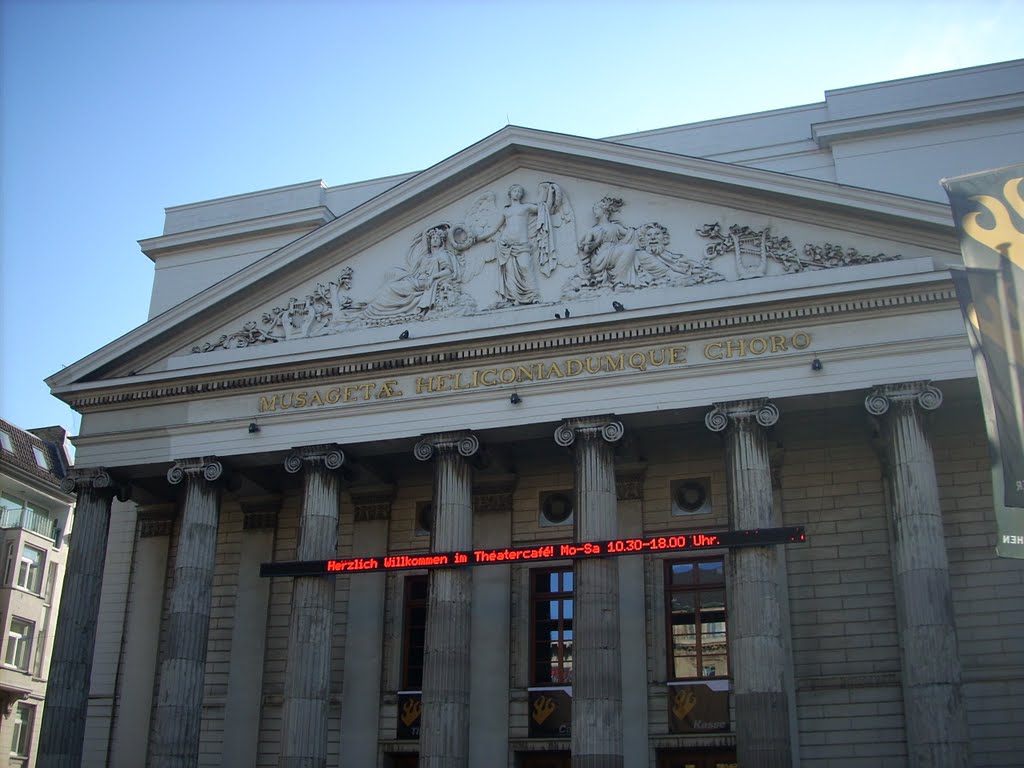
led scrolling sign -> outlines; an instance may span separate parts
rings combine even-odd
[[[410,555],[405,554],[310,561],[269,562],[261,564],[260,577],[295,576],[316,576],[332,574],[489,565],[513,562],[537,562],[639,554],[772,545],[801,542],[805,540],[804,528],[799,526],[735,531],[719,531],[567,543],[491,549],[482,549]]]

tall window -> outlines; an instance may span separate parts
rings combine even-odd
[[[41,589],[44,563],[45,559],[45,552],[28,544],[23,547],[19,566],[17,582],[18,586],[35,593],[39,594]]]
[[[573,676],[573,569],[564,568],[531,572],[532,632],[532,682],[536,685],[571,685]]]
[[[404,690],[421,690],[423,673],[428,590],[428,577],[425,575],[407,576],[405,582],[403,631],[403,647],[402,686]]]
[[[724,560],[720,558],[709,559],[670,561],[666,562],[666,604],[669,639],[669,675],[673,679],[728,677],[727,624],[725,597]]]
[[[13,719],[13,733],[10,754],[15,757],[28,758],[31,741],[32,730],[35,713],[35,706],[18,702]]]
[[[31,651],[34,628],[32,623],[19,618],[15,617],[11,619],[5,656],[5,663],[9,666],[15,667],[24,671],[28,671],[29,661],[31,657]]]

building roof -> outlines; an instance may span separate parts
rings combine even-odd
[[[71,462],[65,447],[66,432],[62,427],[56,426],[40,428],[26,431],[0,418],[0,431],[7,435],[12,450],[8,450],[8,441],[0,438],[3,443],[0,447],[0,469],[17,474],[24,479],[31,479],[58,490],[61,480],[66,477],[71,466]]]

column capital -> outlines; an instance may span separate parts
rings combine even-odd
[[[769,427],[777,423],[779,416],[779,409],[766,398],[718,403],[714,403],[712,410],[705,415],[705,424],[708,429],[714,432],[722,432],[729,426],[730,422],[736,425],[746,425],[752,420],[763,427]]]
[[[415,444],[413,452],[416,459],[423,461],[429,460],[436,454],[441,454],[457,452],[464,457],[468,458],[476,454],[480,446],[480,442],[476,435],[468,431],[426,434]]]
[[[60,486],[62,491],[69,494],[81,492],[87,489],[102,495],[116,496],[120,501],[126,501],[129,497],[129,489],[127,485],[120,483],[103,467],[85,468],[78,468],[72,467],[61,481]]]
[[[217,457],[207,456],[208,457],[184,459],[177,460],[167,473],[167,480],[172,485],[181,484],[187,476],[190,480],[203,479],[211,483],[217,480],[223,475],[224,467]]]
[[[285,460],[284,465],[286,472],[293,474],[300,472],[306,464],[322,464],[326,469],[335,470],[341,468],[345,461],[345,454],[337,444],[321,444],[294,448]]]
[[[939,389],[931,385],[931,381],[917,381],[913,382],[886,384],[873,387],[865,399],[865,407],[869,414],[876,416],[881,416],[888,412],[893,403],[902,404],[907,404],[912,407],[915,402],[925,411],[935,410],[941,406],[943,399],[943,395]]]
[[[614,415],[599,416],[569,419],[563,422],[554,432],[554,440],[559,446],[567,447],[573,444],[577,437],[590,438],[598,437],[609,443],[616,443],[624,436],[624,427],[622,423],[615,419]]]

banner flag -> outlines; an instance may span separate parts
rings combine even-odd
[[[1024,301],[1024,164],[943,181],[961,244],[965,269],[950,269],[974,354],[985,413],[993,472],[993,488],[998,530],[997,555],[1024,559],[1024,344],[1022,340],[1021,317]]]

